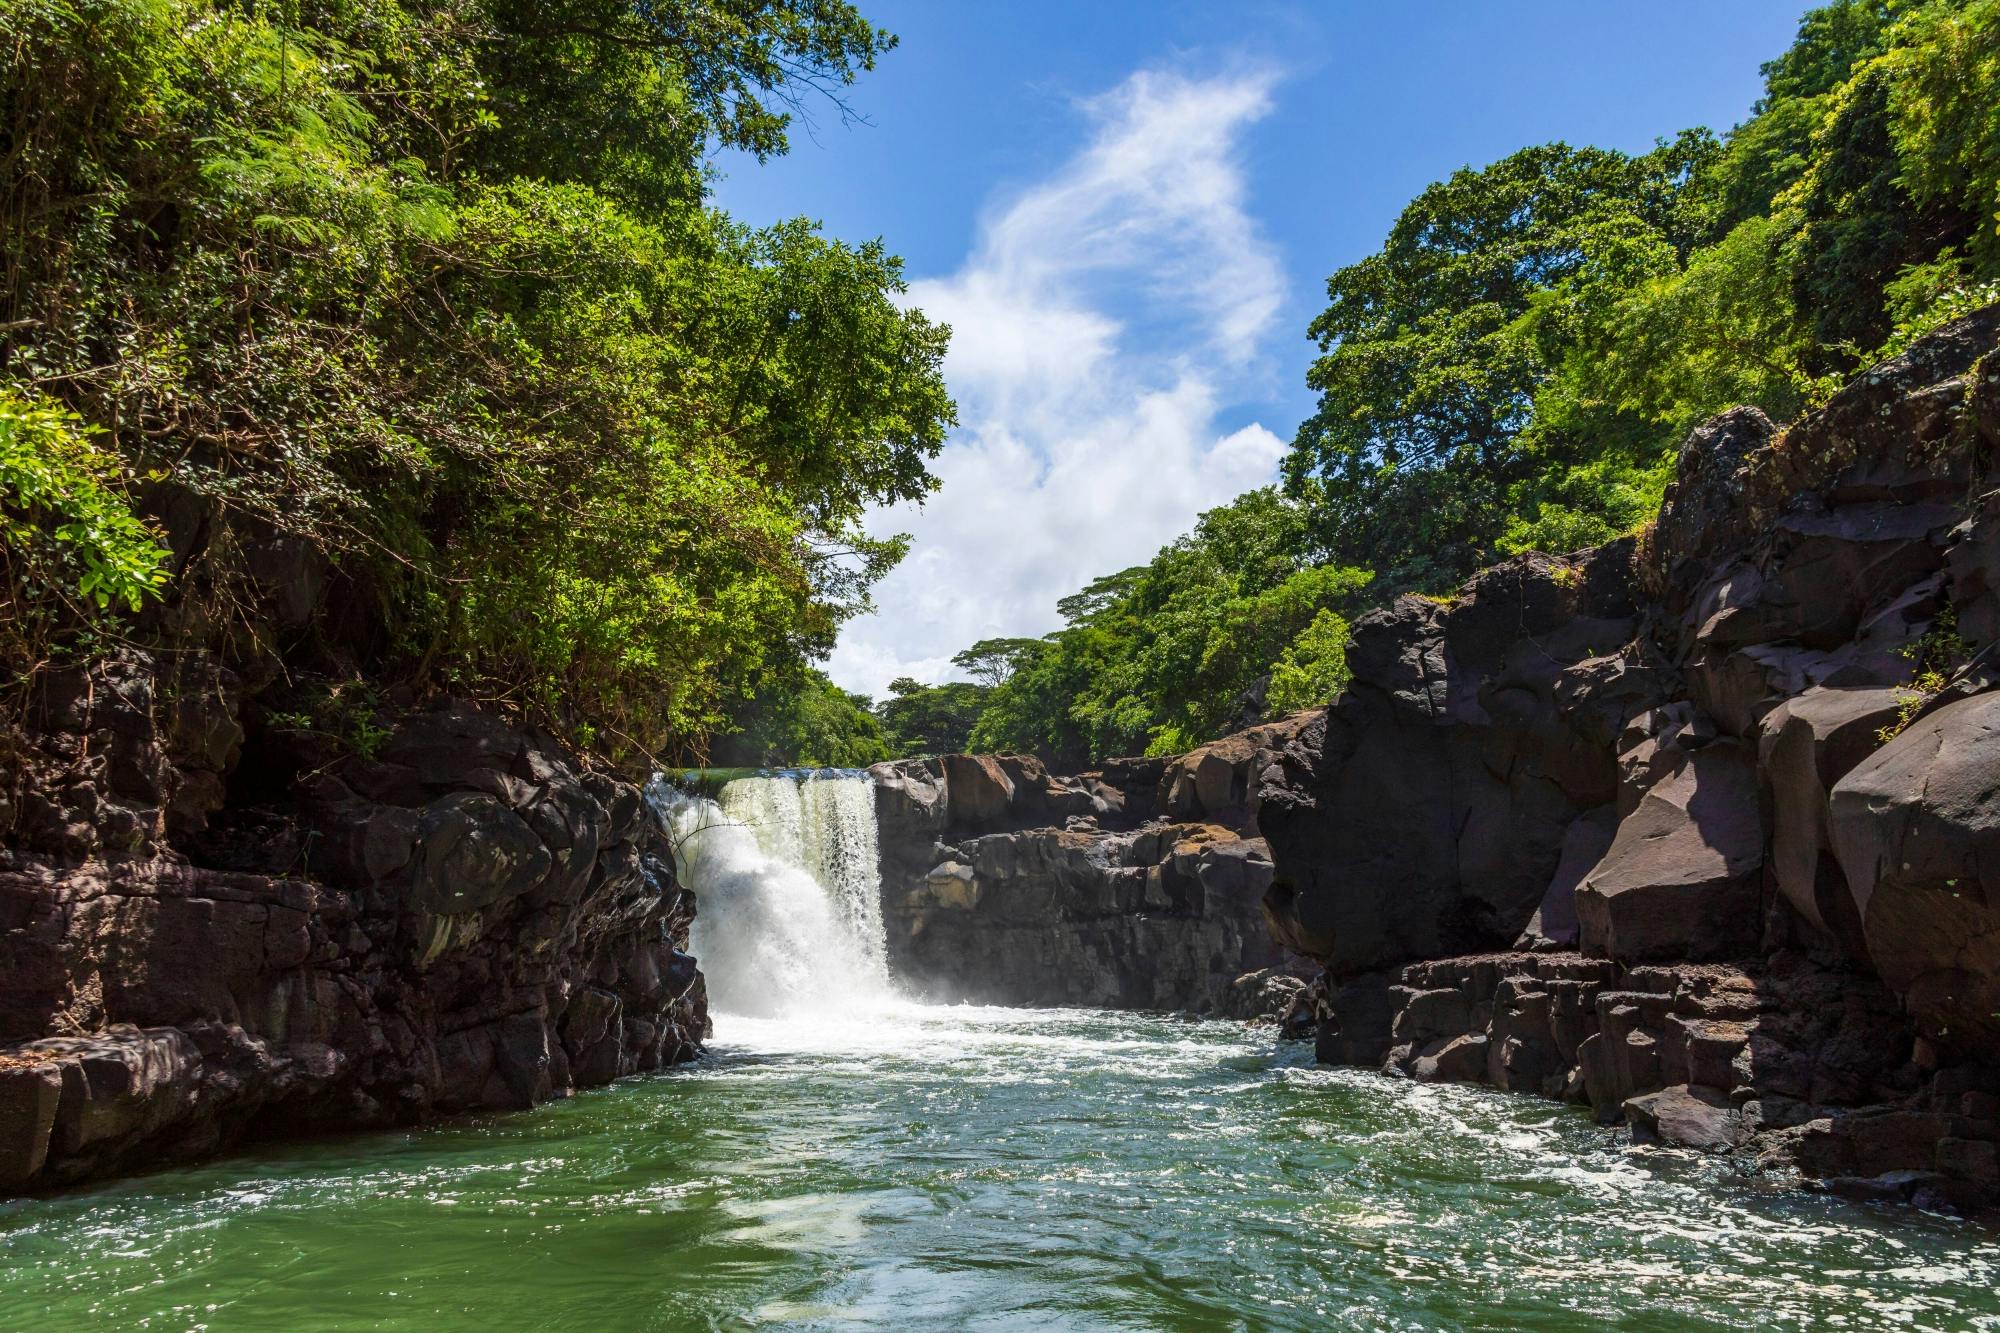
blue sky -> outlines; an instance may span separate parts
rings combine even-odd
[[[1760,91],[1758,65],[1787,46],[1806,5],[1768,0],[1361,3],[1240,3],[863,0],[863,10],[903,42],[851,91],[852,126],[822,103],[783,160],[720,159],[719,203],[749,223],[808,215],[845,240],[883,237],[906,261],[915,301],[956,330],[947,375],[960,402],[962,425],[935,468],[946,488],[925,506],[883,511],[872,526],[915,536],[911,557],[877,589],[878,612],[848,626],[828,670],[843,686],[878,695],[895,675],[944,680],[952,652],[985,635],[1036,635],[1057,627],[1054,600],[1095,576],[1142,561],[1205,510],[1271,478],[1284,444],[1313,403],[1302,378],[1314,352],[1303,331],[1322,304],[1326,274],[1375,250],[1403,205],[1433,179],[1554,138],[1637,151],[1689,124],[1725,129],[1743,118]]]

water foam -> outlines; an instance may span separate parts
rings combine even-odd
[[[873,783],[864,775],[828,772],[739,778],[727,783],[713,800],[684,792],[657,778],[648,793],[670,831],[679,875],[699,900],[692,947],[702,963],[712,1002],[723,1013],[766,1018],[788,1018],[880,1008],[893,1002],[886,966]]]

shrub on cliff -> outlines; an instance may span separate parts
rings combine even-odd
[[[131,508],[126,467],[76,416],[43,400],[0,386],[0,651],[8,660],[37,665],[78,631],[102,623],[106,611],[135,611],[165,582],[167,551]]]

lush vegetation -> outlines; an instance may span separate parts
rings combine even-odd
[[[1269,706],[1295,707],[1326,702],[1344,679],[1345,611],[1352,610],[1372,576],[1363,569],[1314,562],[1308,536],[1309,512],[1270,489],[1254,491],[1203,515],[1192,533],[1167,546],[1148,564],[1101,579],[1058,605],[1066,627],[1042,640],[1012,640],[978,646],[998,667],[988,667],[988,694],[969,739],[973,748],[1035,750],[1070,765],[1107,754],[1176,752],[1255,718]],[[1288,665],[1277,700],[1265,700],[1266,682],[1281,659]]]
[[[838,92],[894,44],[840,0],[290,0],[0,0],[6,67],[0,110],[0,532],[7,558],[5,672],[19,684],[48,662],[123,638],[195,638],[243,659],[282,653],[291,664],[456,690],[524,712],[609,749],[690,751],[767,682],[813,694],[804,671],[903,548],[861,533],[868,506],[923,496],[953,411],[938,372],[947,332],[902,305],[899,263],[878,244],[844,245],[801,223],[751,231],[706,204],[706,156],[718,146],[780,154],[799,99]],[[330,590],[311,626],[288,626],[268,609],[285,582]]]
[[[1437,182],[1408,205],[1379,251],[1331,275],[1327,306],[1310,328],[1322,351],[1308,376],[1320,399],[1285,460],[1283,496],[1260,491],[1212,513],[1147,566],[1106,577],[1062,604],[1064,629],[1010,651],[1011,674],[985,697],[969,740],[976,747],[1033,749],[1070,762],[1119,752],[1175,750],[1252,719],[1326,701],[1345,680],[1346,615],[1404,592],[1444,594],[1481,565],[1530,549],[1564,553],[1638,529],[1655,514],[1680,438],[1707,415],[1746,402],[1788,421],[1858,368],[2000,291],[2000,0],[1837,0],[1804,18],[1795,45],[1764,67],[1766,92],[1750,119],[1724,136],[1690,129],[1639,155],[1550,143]]]
[[[88,625],[110,609],[136,613],[164,582],[166,553],[150,529],[133,514],[123,493],[129,477],[121,458],[100,444],[97,435],[76,416],[46,400],[0,386],[0,562],[0,653],[21,661],[65,627]]]
[[[1838,0],[1808,15],[1749,119],[1724,135],[1690,129],[1639,155],[1551,143],[1453,174],[1413,199],[1378,251],[1332,274],[1309,381],[1320,397],[1286,460],[1282,485],[1223,504],[1145,565],[1108,575],[1063,601],[1055,634],[972,645],[952,685],[897,680],[880,702],[845,693],[811,668],[903,549],[861,528],[872,505],[922,497],[953,414],[939,372],[947,332],[904,306],[899,263],[878,244],[843,245],[804,223],[748,230],[709,205],[706,156],[719,146],[781,154],[801,98],[833,97],[894,44],[842,0],[289,0],[0,0],[7,74],[0,109],[0,666],[16,688],[49,663],[131,640],[189,642],[361,682],[451,689],[517,710],[606,749],[699,756],[718,731],[738,761],[848,763],[967,747],[1038,750],[1061,762],[1187,746],[1262,716],[1323,702],[1343,686],[1347,620],[1402,591],[1445,593],[1479,565],[1524,549],[1569,550],[1637,529],[1654,512],[1678,439],[1707,414],[1746,401],[1789,420],[1866,362],[2000,290],[2000,0]],[[286,588],[314,590],[314,615],[288,618]]]
[[[1430,187],[1404,211],[1381,251],[1332,275],[1328,306],[1311,328],[1323,351],[1309,375],[1319,408],[1301,428],[1285,470],[1289,492],[1307,506],[1324,556],[1379,570],[1381,591],[1443,590],[1488,560],[1525,549],[1570,550],[1633,529],[1654,512],[1675,444],[1694,423],[1743,402],[1788,420],[1861,365],[1970,303],[1993,299],[2000,270],[2000,5],[1991,0],[1839,0],[1806,16],[1794,47],[1764,67],[1766,93],[1751,119],[1723,138],[1692,130],[1639,157],[1557,144],[1528,149]]]
[[[883,722],[875,716],[870,698],[843,690],[820,671],[801,667],[792,678],[763,682],[756,697],[742,705],[732,719],[733,729],[718,738],[709,761],[723,767],[863,767],[892,757]]]

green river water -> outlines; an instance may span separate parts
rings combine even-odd
[[[429,1129],[290,1144],[0,1210],[0,1326],[9,1329],[1213,1329],[2000,1329],[2000,1237],[1961,1221],[1785,1191],[1676,1154],[1633,1151],[1583,1113],[1537,1100],[1313,1067],[1307,1050],[1240,1025],[1081,1011],[886,1006],[843,1022],[719,1019],[711,1054],[689,1067],[629,1081],[530,1113],[480,1117]]]

